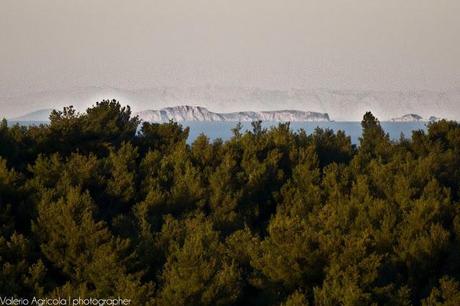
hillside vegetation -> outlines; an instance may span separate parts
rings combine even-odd
[[[72,107],[52,112],[49,124],[35,127],[7,126],[5,120],[0,127],[0,295],[55,297],[120,297],[132,299],[135,305],[460,305],[460,124],[443,120],[429,124],[427,132],[415,131],[411,138],[391,142],[372,113],[365,114],[362,123],[363,131],[359,146],[355,147],[345,133],[319,129],[312,134],[291,131],[288,123],[266,130],[256,121],[251,132],[243,132],[237,125],[230,141],[211,141],[204,135],[187,145],[188,129],[174,122],[162,124],[146,123],[138,130],[139,120],[116,101],[103,101],[79,115]]]

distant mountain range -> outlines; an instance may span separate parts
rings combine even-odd
[[[460,121],[460,89],[445,91],[380,91],[340,90],[320,89],[316,90],[298,89],[289,89],[283,90],[246,87],[200,86],[183,88],[177,87],[160,87],[131,90],[107,87],[86,87],[67,90],[42,92],[11,96],[0,96],[0,117],[14,118],[29,110],[34,110],[54,108],[60,109],[64,106],[73,105],[81,111],[103,99],[116,99],[125,105],[130,105],[135,113],[147,110],[158,110],[179,105],[199,105],[220,114],[234,113],[246,109],[260,113],[264,111],[297,110],[306,112],[328,114],[331,120],[340,121],[360,121],[365,111],[371,111],[380,121],[390,121],[405,114],[416,114],[424,118],[428,118],[432,116]]]

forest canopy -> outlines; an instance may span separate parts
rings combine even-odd
[[[460,305],[460,123],[442,120],[428,124],[427,131],[414,131],[411,137],[392,142],[371,112],[363,116],[361,141],[356,147],[344,132],[317,128],[312,134],[292,131],[287,122],[266,130],[256,121],[249,132],[236,125],[231,139],[210,141],[204,134],[188,144],[188,129],[175,122],[161,124],[142,122],[117,101],[103,100],[81,114],[71,107],[51,113],[49,124],[37,126],[8,126],[5,119],[0,126],[0,295],[22,297],[59,297],[128,298],[138,305]]]

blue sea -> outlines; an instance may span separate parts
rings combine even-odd
[[[200,134],[204,134],[212,140],[219,138],[223,140],[227,140],[233,136],[232,130],[237,124],[237,122],[205,122],[188,121],[179,123],[190,128],[188,143],[193,142]],[[303,128],[307,133],[312,133],[317,127],[325,129],[327,128],[336,131],[342,130],[349,136],[354,144],[358,144],[362,131],[361,122],[292,122],[289,127],[294,131],[298,131]],[[426,131],[427,127],[425,122],[381,122],[382,127],[390,136],[394,140],[398,140],[402,134],[407,138],[411,137],[413,131],[422,130]],[[22,122],[9,121],[8,124],[33,125],[39,125],[47,122],[33,121],[20,121]],[[263,122],[262,125],[265,129],[278,125],[278,122]],[[251,122],[242,122],[243,130],[252,130]]]

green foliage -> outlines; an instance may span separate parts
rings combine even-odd
[[[362,126],[362,137],[360,137],[360,145],[359,154],[364,160],[364,162],[368,162],[372,158],[380,159],[385,158],[388,153],[388,150],[391,148],[388,134],[386,134],[381,126],[379,121],[368,111],[364,116],[361,124]]]
[[[170,252],[162,274],[164,284],[161,294],[161,305],[221,305],[232,304],[237,300],[240,293],[239,286],[240,274],[237,266],[226,253],[224,244],[220,241],[218,232],[212,230],[212,224],[200,217],[185,220],[185,236],[182,242],[172,244]]]
[[[280,305],[283,306],[307,306],[309,305],[308,301],[305,296],[305,295],[300,292],[296,291],[289,296],[285,302]]]
[[[432,289],[430,296],[426,299],[422,301],[422,306],[452,306],[460,304],[460,284],[452,278],[444,277],[439,280],[439,286]]]
[[[317,129],[310,135],[303,131],[293,132],[287,123],[266,130],[258,121],[248,133],[238,124],[230,141],[210,141],[204,134],[187,143],[189,130],[176,123],[140,123],[128,107],[123,107],[116,101],[104,100],[80,114],[71,107],[52,112],[49,125],[27,127],[0,125],[0,294],[26,297],[39,296],[125,297],[133,300],[134,305],[460,305],[460,124],[448,121],[430,122],[427,132],[415,131],[410,139],[390,140],[372,113],[365,114],[362,124],[363,132],[359,146],[353,146],[346,133]]]
[[[172,121],[167,124],[163,124],[144,122],[142,123],[141,132],[142,137],[139,140],[139,145],[142,149],[143,153],[149,150],[158,150],[164,152],[175,145],[181,143],[185,143],[189,133],[189,128],[182,129],[182,126]]]
[[[126,203],[131,201],[135,198],[136,184],[136,176],[137,168],[136,160],[138,157],[137,149],[133,147],[130,143],[123,143],[118,151],[111,150],[107,160],[108,164],[107,166],[108,170],[108,174],[110,178],[107,182],[107,189],[106,193],[122,202]]]
[[[0,286],[2,294],[7,293],[13,293],[19,296],[27,297],[43,294],[44,290],[44,279],[46,272],[46,268],[41,260],[35,260],[32,255],[32,243],[21,234],[15,233],[8,238],[0,237]]]

